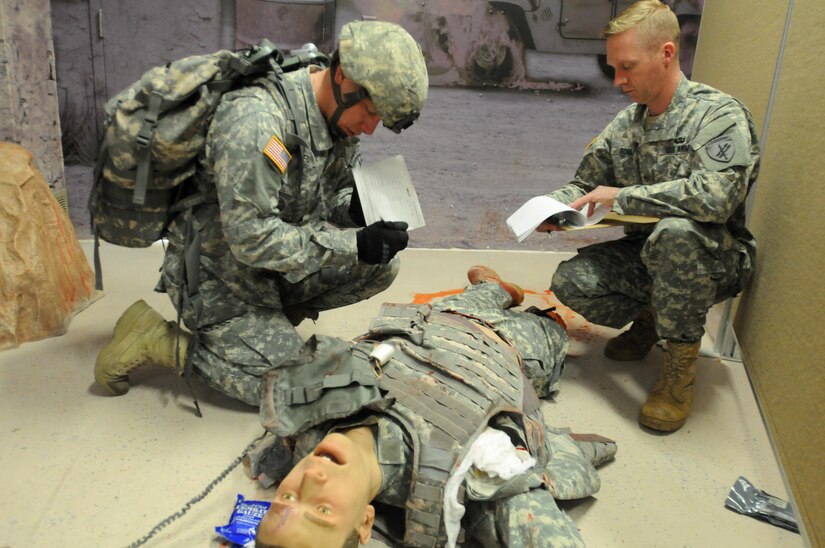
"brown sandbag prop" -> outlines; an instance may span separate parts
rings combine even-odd
[[[65,332],[74,314],[89,304],[94,297],[94,275],[67,214],[55,198],[45,180],[33,163],[31,154],[18,144],[0,141],[0,350],[17,347],[22,343],[59,335]]]

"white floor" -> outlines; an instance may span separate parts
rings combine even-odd
[[[95,356],[108,339],[115,321],[127,306],[141,297],[172,318],[172,308],[166,296],[153,293],[162,254],[160,247],[137,250],[103,246],[105,295],[74,318],[67,334],[0,353],[0,429],[3,433],[0,484],[5,495],[0,502],[0,547],[103,547],[128,545],[147,535],[156,525],[203,492],[261,431],[256,411],[199,385],[195,387],[205,417],[194,417],[189,392],[182,381],[160,368],[145,367],[132,376],[132,390],[121,398],[106,397],[92,381]],[[618,458],[602,468],[602,490],[593,498],[564,504],[590,546],[792,547],[805,545],[801,536],[725,509],[724,501],[729,488],[741,474],[759,488],[788,501],[788,496],[742,364],[700,357],[698,388],[693,414],[685,428],[671,435],[653,435],[637,425],[637,412],[657,374],[662,352],[656,348],[643,363],[615,363],[602,358],[602,346],[614,331],[589,324],[565,310],[573,340],[560,395],[544,409],[553,424],[581,432],[595,432],[618,440]],[[299,330],[351,337],[364,330],[381,301],[406,302],[415,297],[463,287],[468,266],[484,262],[529,290],[526,305],[553,302],[545,291],[556,264],[568,255],[557,253],[409,249],[403,252],[403,270],[392,288],[372,300],[323,315],[316,325],[306,321]],[[221,546],[213,527],[227,523],[238,492],[250,499],[266,499],[270,494],[256,486],[242,465],[232,471],[202,500],[151,538],[146,545],[170,547]]]

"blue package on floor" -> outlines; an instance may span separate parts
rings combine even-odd
[[[227,525],[215,527],[215,532],[236,545],[243,546],[254,542],[257,528],[262,518],[270,506],[270,502],[262,501],[251,501],[245,500],[241,494],[238,494],[234,510]]]

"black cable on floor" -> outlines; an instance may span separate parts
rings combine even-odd
[[[241,463],[243,459],[254,446],[257,443],[265,437],[266,431],[252,441],[235,460],[214,479],[213,479],[201,493],[191,499],[178,511],[167,517],[159,523],[147,534],[143,537],[129,545],[128,548],[135,548],[143,545],[169,524],[183,516],[192,506],[205,498],[217,484],[227,477],[229,473]]]

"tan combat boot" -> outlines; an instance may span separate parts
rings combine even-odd
[[[128,308],[117,321],[112,338],[97,357],[94,374],[96,381],[114,395],[123,395],[129,391],[129,373],[141,366],[151,364],[159,365],[173,369],[177,366],[175,353],[178,342],[177,329],[174,322],[168,322],[144,301],[139,300]],[[189,333],[181,332],[179,342],[180,367],[182,368],[190,337]]]
[[[696,371],[696,361],[700,347],[700,342],[690,343],[683,343],[668,341],[664,365],[656,384],[642,407],[639,422],[643,425],[653,429],[665,432],[673,432],[683,426],[690,412],[693,400]]]
[[[496,271],[489,267],[481,265],[477,265],[470,268],[467,273],[468,279],[472,285],[477,285],[483,281],[497,283],[510,295],[512,302],[510,306],[518,306],[524,301],[524,290],[516,284],[509,282],[503,281]]]
[[[610,359],[618,361],[636,361],[644,358],[658,341],[659,337],[656,332],[654,316],[651,307],[646,307],[633,322],[628,330],[609,340],[604,349],[604,355]]]

